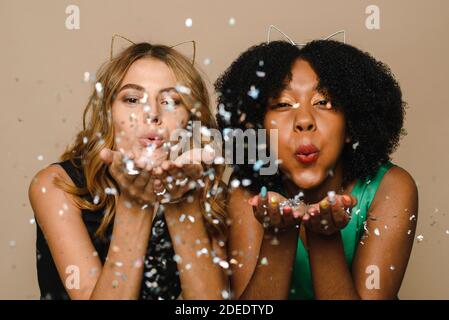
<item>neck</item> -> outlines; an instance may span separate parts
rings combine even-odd
[[[300,189],[293,181],[289,179],[286,181],[287,191],[288,196],[292,197],[300,192],[303,192],[304,196],[303,198],[304,202],[311,204],[313,203],[317,203],[326,197],[329,191],[334,191],[337,193],[344,193],[343,178],[343,170],[341,162],[339,161],[334,170],[332,175],[328,175],[326,179],[319,185],[313,188],[309,189]]]

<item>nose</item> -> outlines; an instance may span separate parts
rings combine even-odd
[[[153,124],[160,125],[161,123],[161,116],[160,114],[156,103],[152,103],[152,106],[148,106],[144,107],[144,112],[145,116],[144,118],[146,123],[149,124]]]
[[[295,124],[294,122],[295,127],[295,131],[303,132],[306,131],[312,131],[316,130],[316,125],[315,120],[312,114],[305,107],[299,108],[298,108],[296,113],[295,116]]]

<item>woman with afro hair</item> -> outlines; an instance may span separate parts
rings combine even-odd
[[[223,132],[238,129],[267,129],[268,135],[277,130],[277,172],[273,175],[263,175],[252,161],[233,165],[232,179],[246,183],[231,183],[233,187],[228,196],[228,213],[231,219],[228,242],[228,257],[231,261],[232,273],[231,279],[233,299],[396,299],[405,273],[413,244],[418,212],[418,191],[412,176],[404,169],[391,163],[390,156],[396,148],[403,133],[404,111],[401,89],[387,66],[370,55],[350,45],[331,40],[314,40],[300,48],[284,41],[265,43],[252,47],[238,57],[217,81],[215,85],[218,95],[218,123]],[[246,143],[247,149],[255,146]],[[265,148],[260,142],[256,147]]]

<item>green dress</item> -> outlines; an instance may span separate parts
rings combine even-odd
[[[384,175],[393,165],[389,161],[380,166],[374,177],[366,179],[364,182],[358,179],[351,193],[351,195],[357,198],[358,202],[356,206],[352,209],[352,218],[348,224],[341,232],[345,255],[348,266],[351,266],[356,249],[364,230],[364,224],[366,220],[368,210]],[[308,253],[299,237],[292,277],[289,299],[314,299],[314,294]]]

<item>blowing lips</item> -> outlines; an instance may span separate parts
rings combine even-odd
[[[312,163],[316,161],[318,159],[319,155],[319,150],[315,145],[311,144],[308,144],[304,145],[300,145],[296,151],[295,154],[296,159],[301,163],[306,164]]]
[[[139,138],[139,142],[141,145],[141,146],[146,148],[147,147],[152,145],[158,148],[163,145],[164,141],[164,139],[161,135],[154,133],[149,133]]]

